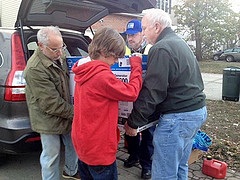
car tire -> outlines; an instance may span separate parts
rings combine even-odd
[[[218,55],[214,55],[213,58],[214,61],[218,61],[219,60],[219,56]]]
[[[232,56],[227,56],[226,59],[227,62],[233,62],[234,61],[234,57]]]

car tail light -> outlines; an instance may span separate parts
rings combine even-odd
[[[26,65],[26,62],[20,36],[19,33],[14,33],[12,36],[12,40],[11,44],[12,50],[11,49],[12,61],[12,65],[10,73],[8,75],[5,88],[6,88],[5,93],[5,100],[8,101],[24,101],[26,100],[25,95],[25,85],[26,83],[23,77],[23,71]]]

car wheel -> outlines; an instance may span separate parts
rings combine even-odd
[[[234,60],[233,56],[227,56],[226,59],[227,62],[233,62]]]
[[[219,59],[219,57],[220,56],[217,55],[213,56],[213,60],[216,61],[220,60]]]

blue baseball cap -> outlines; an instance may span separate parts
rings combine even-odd
[[[142,25],[140,20],[135,19],[130,21],[127,23],[126,32],[125,30],[124,34],[128,34],[132,35],[137,33],[142,32]]]

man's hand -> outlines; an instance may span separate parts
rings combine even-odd
[[[132,136],[136,136],[137,134],[137,129],[134,129],[130,127],[127,123],[127,121],[124,125],[125,131],[127,135]]]
[[[134,52],[136,53],[132,53],[131,56],[137,56],[141,58],[142,58],[142,54],[140,53]]]

